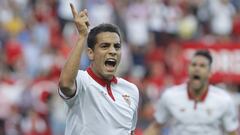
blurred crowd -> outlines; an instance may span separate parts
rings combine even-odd
[[[136,134],[141,135],[143,128],[144,130],[153,119],[154,105],[164,89],[173,85],[186,81],[186,62],[182,57],[182,42],[189,41],[196,41],[208,44],[219,42],[223,43],[228,42],[240,42],[240,0],[1,0],[0,3],[0,112],[0,135],[63,135],[65,125],[65,115],[63,102],[59,97],[57,93],[59,75],[62,67],[72,47],[75,45],[78,35],[72,20],[72,14],[68,3],[71,2],[80,10],[87,8],[91,27],[95,26],[101,23],[106,22],[117,24],[120,28],[122,32],[123,45],[122,50],[122,61],[120,64],[118,75],[136,84],[140,91],[139,119]],[[240,102],[239,91],[240,89],[239,84],[232,84],[222,83],[220,86],[227,88],[235,98],[237,107]],[[81,61],[81,68],[84,69],[90,64],[85,53]]]

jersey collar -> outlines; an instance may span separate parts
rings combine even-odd
[[[90,67],[87,68],[87,73],[98,83],[103,86],[105,86],[110,83],[115,83],[116,85],[117,81],[117,79],[114,75],[113,78],[109,81],[107,81],[99,77],[94,73]]]
[[[189,86],[189,84],[187,84],[187,90],[188,98],[191,100],[197,100],[197,98],[190,89]],[[204,90],[204,91],[200,96],[198,101],[199,101],[203,102],[206,98],[208,94],[209,88],[209,87],[208,85],[206,90]]]

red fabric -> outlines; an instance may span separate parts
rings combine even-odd
[[[238,36],[239,36],[240,39],[240,16],[239,16],[235,18],[233,24],[233,35]]]
[[[105,87],[105,86],[110,83],[108,82],[112,83],[117,83],[117,80],[115,76],[113,76],[113,78],[109,81],[109,82],[105,80],[99,77],[94,73],[90,67],[86,69],[88,70],[87,71],[90,76],[97,82],[101,85]]]
[[[6,49],[5,47],[6,51],[6,60],[7,64],[11,65],[15,63],[16,63],[17,60],[22,57],[22,48],[21,44],[15,41],[8,41],[10,42],[6,43]]]
[[[50,94],[47,90],[44,90],[41,94],[40,96],[40,100],[44,102],[47,102],[48,98],[49,98]]]
[[[56,48],[57,48],[62,45],[63,40],[64,40],[61,34],[61,31],[59,22],[55,19],[51,19],[49,20],[50,34],[50,43],[51,47]]]
[[[111,97],[114,102],[115,100],[115,99],[112,92],[110,84],[107,84],[107,91],[109,96]]]
[[[164,56],[163,55],[164,53],[162,49],[160,48],[151,48],[153,49],[149,50],[145,56],[145,62],[148,66],[149,63],[149,65],[154,62],[158,62],[163,61]]]
[[[117,81],[117,80],[115,76],[113,76],[113,78],[109,81],[107,81],[99,77],[93,72],[91,68],[87,68],[87,71],[88,73],[96,82],[105,87],[106,86],[108,94],[113,100],[114,102],[115,100],[115,99],[113,95],[112,90],[110,85],[111,83],[115,83],[116,85]]]
[[[198,98],[194,95],[193,90],[190,89],[188,85],[187,89],[187,93],[190,100],[195,100]],[[208,86],[207,89],[203,91],[204,92],[200,95],[199,100],[202,102],[205,100],[208,94]]]

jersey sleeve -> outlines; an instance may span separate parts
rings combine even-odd
[[[154,116],[156,120],[159,124],[163,124],[167,122],[170,118],[171,115],[170,114],[169,110],[167,106],[167,91],[165,91],[159,100],[156,105],[156,111],[154,115]]]
[[[239,126],[238,117],[237,111],[233,101],[230,97],[229,99],[226,106],[227,106],[226,111],[223,116],[223,125],[226,131],[229,132],[236,130],[238,127]]]
[[[137,109],[134,113],[132,121],[132,124],[131,131],[134,131],[136,127],[137,124],[137,120],[138,116],[137,118],[138,114],[137,111],[138,113]]]
[[[72,97],[68,97],[61,92],[60,87],[58,91],[60,96],[65,102],[70,108],[73,104],[74,104],[76,103],[78,98],[77,98],[79,94],[82,90],[83,89],[83,85],[82,80],[83,82],[82,78],[84,78],[83,73],[83,71],[79,70],[77,76],[75,80],[76,90],[73,96]]]
[[[135,110],[132,121],[132,125],[131,130],[134,131],[135,129],[137,124],[138,114],[139,99],[139,91],[136,85],[134,85],[134,88],[136,92],[134,95],[135,95],[135,104],[134,102],[135,106]]]

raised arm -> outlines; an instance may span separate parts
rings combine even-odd
[[[74,20],[76,28],[77,28],[79,35],[77,43],[72,50],[61,72],[59,83],[59,86],[61,91],[65,96],[69,97],[73,96],[76,90],[75,85],[75,79],[77,75],[79,68],[82,51],[84,50],[84,46],[87,38],[89,24],[87,11],[86,9],[78,13],[74,6],[71,4],[70,4]]]

